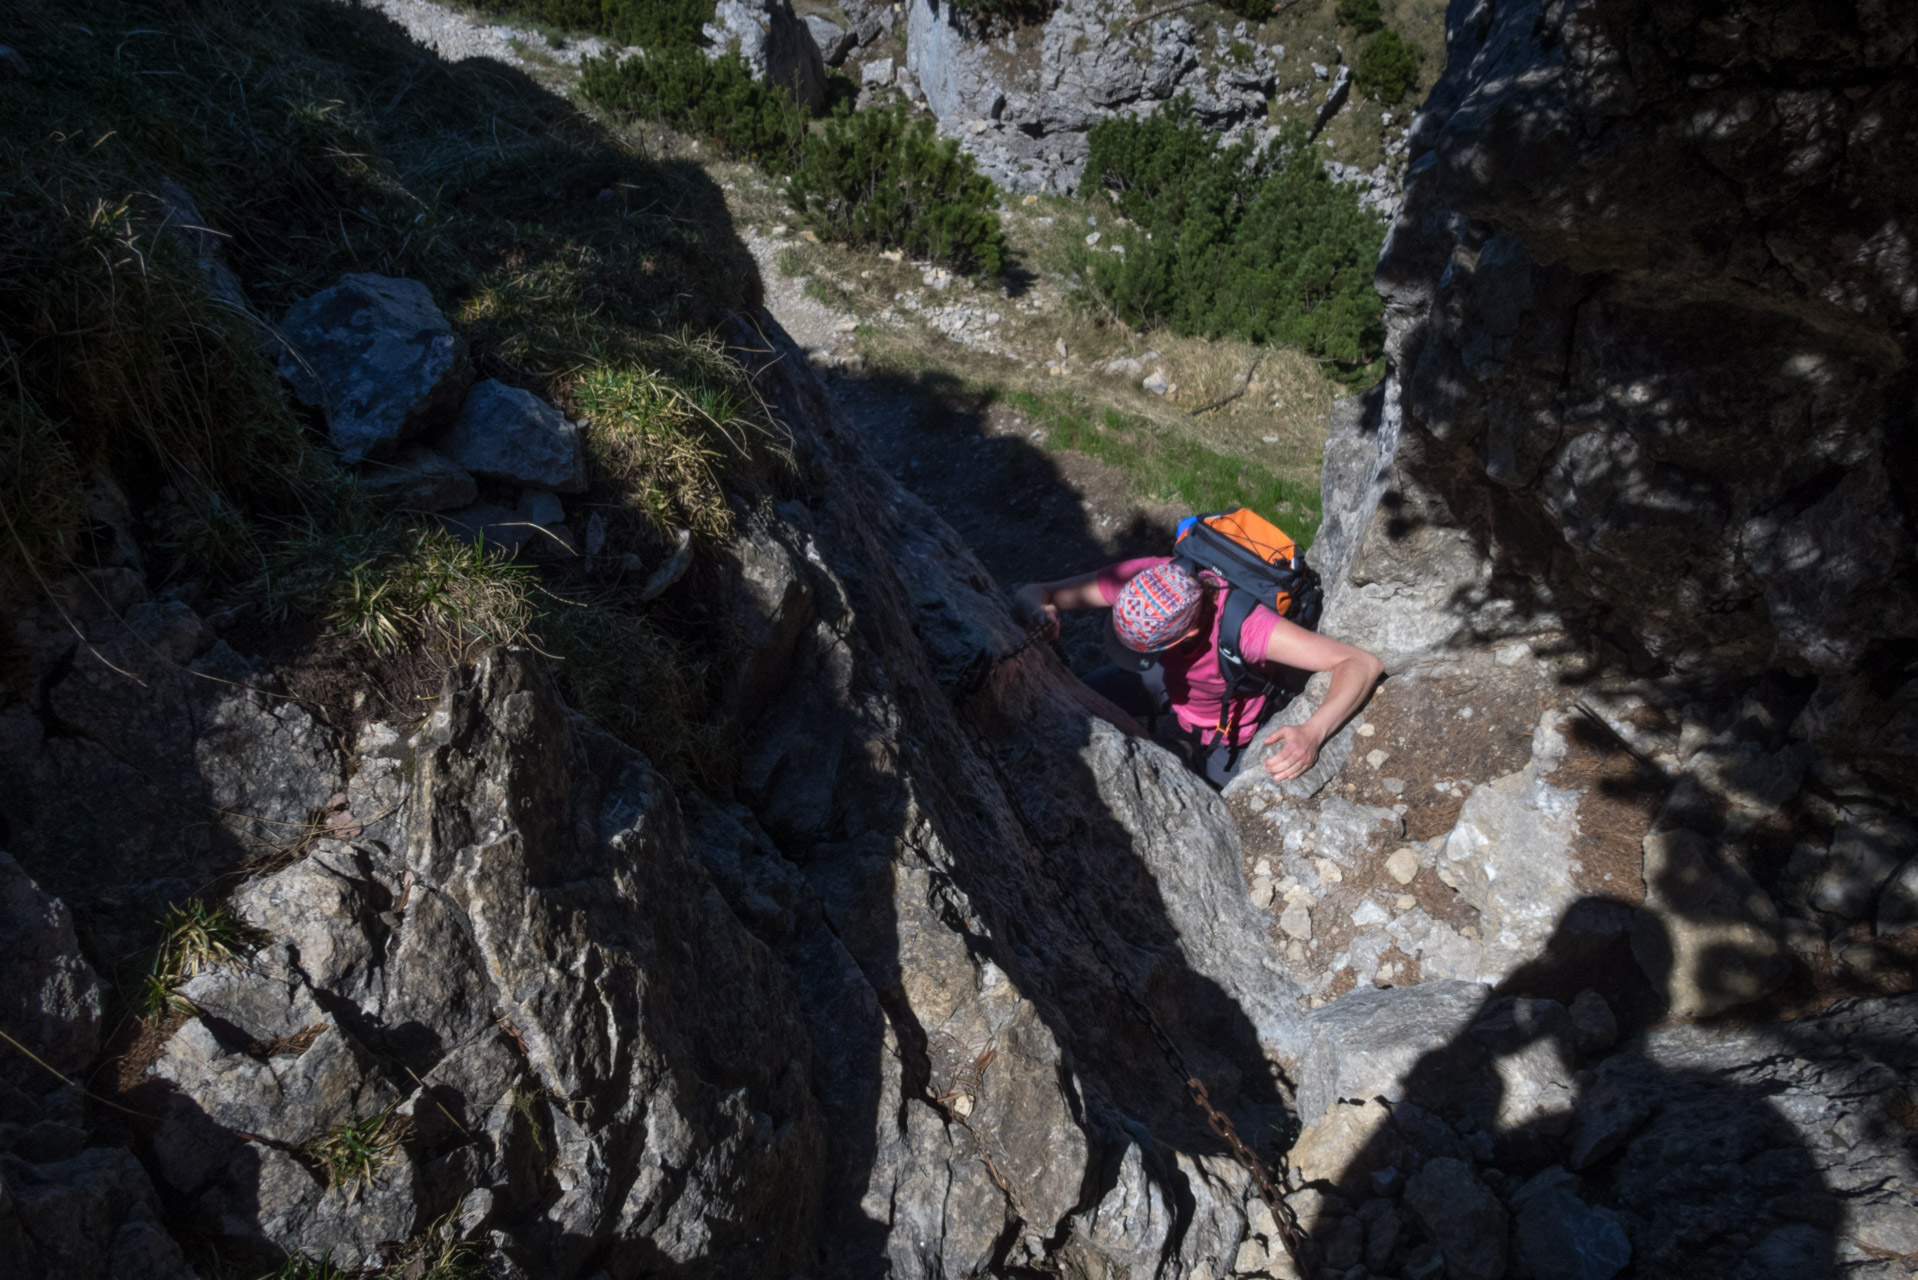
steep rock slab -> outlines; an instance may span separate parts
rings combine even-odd
[[[404,442],[451,418],[472,379],[464,341],[441,314],[426,286],[416,281],[369,274],[347,274],[336,284],[295,305],[280,321],[279,334],[285,344],[278,367],[302,402],[324,413],[333,444],[346,462],[389,456]]]
[[[825,1097],[833,1155],[824,1274],[962,1276],[983,1266],[1072,1265],[1102,1274],[1227,1273],[1247,1237],[1246,1176],[1208,1133],[1118,987],[1135,991],[1246,1134],[1263,1132],[1284,1111],[1270,1063],[1295,1058],[1302,1044],[1289,990],[1237,882],[1236,839],[1216,799],[1157,747],[1128,741],[1085,713],[1070,677],[1039,649],[992,667],[1019,639],[994,585],[939,519],[872,466],[781,341],[751,336],[761,388],[790,427],[816,496],[788,504],[734,556],[768,653],[785,651],[779,617],[804,618],[786,603],[809,599],[812,617],[792,647],[787,685],[748,734],[740,787],[750,813],[701,818],[702,846],[735,910],[791,964],[815,1039],[836,1061]]]

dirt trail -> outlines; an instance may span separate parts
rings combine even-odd
[[[843,414],[859,429],[872,455],[959,532],[1008,594],[1025,582],[1063,577],[1131,556],[1163,554],[1183,509],[1142,499],[1131,490],[1126,472],[1075,452],[1052,452],[1041,447],[1042,432],[1011,404],[991,403],[935,370],[909,374],[861,369],[851,327],[865,318],[835,310],[806,292],[804,278],[786,277],[777,265],[780,242],[750,230],[743,236],[761,269],[767,309],[818,366]],[[1102,662],[1097,618],[1070,618],[1063,638],[1075,670],[1083,673]]]

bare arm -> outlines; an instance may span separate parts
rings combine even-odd
[[[1020,589],[1014,596],[1014,612],[1022,624],[1030,628],[1044,623],[1048,624],[1048,638],[1058,634],[1058,615],[1060,611],[1110,607],[1111,603],[1098,586],[1097,570],[1074,577],[1045,583],[1032,583]]]
[[[1369,651],[1308,631],[1282,618],[1268,640],[1265,661],[1308,671],[1330,671],[1331,686],[1321,705],[1303,724],[1277,729],[1264,740],[1264,745],[1284,744],[1263,762],[1275,782],[1299,777],[1315,763],[1324,742],[1362,705],[1383,673],[1383,663]]]

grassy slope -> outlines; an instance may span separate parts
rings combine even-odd
[[[681,525],[710,547],[730,526],[727,492],[749,495],[782,483],[779,445],[738,368],[704,334],[759,300],[757,270],[734,237],[723,199],[699,167],[648,159],[521,73],[480,61],[447,67],[386,20],[354,7],[309,0],[262,7],[216,0],[166,4],[81,0],[25,6],[0,34],[27,57],[31,78],[0,86],[0,364],[0,501],[12,531],[0,548],[0,580],[18,591],[88,559],[80,479],[99,466],[115,472],[141,514],[152,588],[174,583],[197,599],[251,598],[280,613],[313,615],[374,651],[426,646],[449,658],[489,640],[527,636],[557,655],[574,701],[672,767],[698,760],[699,721],[724,643],[700,617],[638,604],[632,583],[585,579],[575,563],[520,569],[372,509],[280,391],[259,338],[264,321],[350,270],[422,279],[470,340],[478,370],[594,414],[588,431],[609,555],[630,551],[651,563]],[[190,260],[159,228],[167,182],[190,191],[246,288],[238,310],[208,297]],[[638,696],[647,685],[683,691],[678,701]]]

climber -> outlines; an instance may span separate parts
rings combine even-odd
[[[1014,609],[1024,624],[1056,636],[1060,610],[1110,608],[1105,647],[1113,662],[1086,675],[1083,684],[1098,695],[1087,706],[1126,732],[1159,739],[1217,789],[1236,772],[1268,708],[1266,692],[1230,697],[1218,657],[1219,629],[1229,585],[1209,571],[1194,572],[1166,556],[1127,560],[1077,577],[1024,586],[1015,596]],[[1265,666],[1331,674],[1330,688],[1320,706],[1300,724],[1276,728],[1263,739],[1264,746],[1280,745],[1262,763],[1275,782],[1298,777],[1315,764],[1324,741],[1358,709],[1383,673],[1383,664],[1370,652],[1302,628],[1261,603],[1251,610],[1240,632],[1239,647]]]

